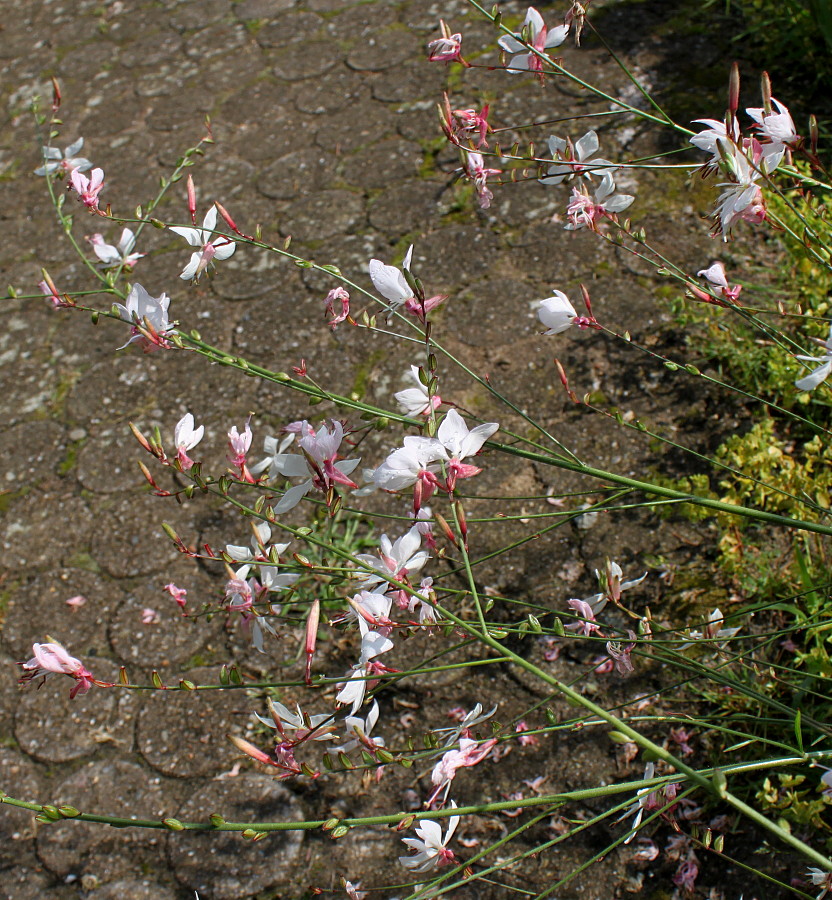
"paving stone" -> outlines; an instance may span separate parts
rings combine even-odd
[[[97,887],[85,893],[85,900],[178,900],[179,894],[174,888],[149,879],[130,878],[111,882]]]
[[[80,657],[106,655],[107,647],[105,624],[110,611],[123,599],[122,591],[107,578],[82,569],[64,568],[53,568],[11,591],[3,626],[2,642],[16,660],[30,659],[33,642],[45,642],[47,633],[66,646],[73,655]],[[78,596],[84,597],[87,602],[78,607],[67,605],[66,600]]]
[[[299,87],[295,97],[295,105],[301,112],[317,115],[327,115],[335,113],[347,107],[352,108],[368,99],[370,89],[366,75],[345,69],[329,71],[326,78],[315,82],[305,82]]]
[[[296,6],[299,0],[242,0],[242,2],[234,3],[233,8],[234,14],[242,20],[263,19],[272,17]]]
[[[35,828],[34,813],[28,810],[17,808],[4,803],[0,805],[0,864],[3,868],[27,861],[35,863],[33,855]],[[28,759],[17,751],[3,747],[0,751],[0,786],[14,799],[32,803],[43,803],[42,784],[35,767]],[[31,861],[26,859],[32,855]]]
[[[396,131],[396,113],[382,103],[369,101],[362,106],[361,117],[357,117],[351,108],[326,116],[325,125],[317,130],[314,139],[319,146],[331,152],[340,152],[340,148],[345,147],[354,150],[364,146],[371,146]]]
[[[443,199],[446,195],[445,186],[442,182],[412,179],[393,184],[372,200],[369,205],[369,223],[389,239],[394,240],[403,235],[420,229],[427,225],[437,224],[443,211]]]
[[[215,46],[222,45],[222,40],[212,27],[230,18],[230,14],[235,5],[229,0],[201,0],[198,11],[194,9],[192,3],[182,2],[175,6],[167,19],[167,25],[180,32],[211,31],[211,43]],[[230,29],[226,27],[222,33],[227,40]],[[192,46],[190,37],[184,41],[186,48]]]
[[[105,421],[112,427],[115,412],[125,425],[143,409],[152,408],[158,401],[159,387],[163,380],[161,370],[165,364],[165,360],[153,358],[160,357],[159,353],[149,356],[132,347],[127,350],[102,361],[94,366],[72,390],[67,403],[67,412],[70,419],[89,426]],[[118,336],[126,339],[127,329]]]
[[[289,44],[299,45],[305,45],[310,42],[324,38],[327,32],[326,22],[322,17],[310,12],[292,9],[270,18],[256,33],[256,39],[260,46],[267,49],[284,48]],[[329,56],[333,58],[333,65],[336,54],[330,51]]]
[[[414,245],[413,270],[424,282],[426,291],[447,293],[462,283],[481,277],[492,267],[498,243],[492,232],[477,226],[467,225],[454,225],[433,232],[418,239]]]
[[[257,181],[257,189],[268,197],[281,200],[290,200],[324,188],[333,179],[335,171],[331,154],[317,147],[310,147],[295,151],[276,160],[262,170]]]
[[[161,527],[163,522],[169,522],[186,543],[190,542],[189,513],[173,501],[154,497],[145,493],[123,495],[111,500],[102,498],[97,511],[97,526],[92,539],[92,555],[96,562],[107,573],[116,578],[129,578],[157,573],[164,577],[165,570],[178,556],[176,549]]]
[[[324,190],[315,192],[299,199],[288,206],[285,217],[285,224],[281,226],[281,232],[292,237],[299,242],[319,241],[348,233],[365,224],[364,199],[360,194],[345,190]]]
[[[5,565],[21,569],[60,565],[88,552],[93,524],[93,519],[87,506],[81,499],[68,494],[62,485],[56,489],[36,490],[13,502],[5,512],[2,536],[3,557]],[[62,535],[62,540],[56,544],[56,535]]]
[[[165,570],[164,576],[143,579],[127,592],[125,599],[117,605],[110,619],[108,630],[111,648],[132,674],[136,665],[146,670],[157,669],[165,678],[178,676],[182,665],[202,652],[218,652],[223,640],[223,615],[215,616],[210,623],[204,615],[196,619],[183,618],[179,607],[164,589],[165,584],[172,583],[187,590],[189,605],[194,614],[199,613],[204,603],[215,608],[222,595],[222,582],[213,583],[198,567],[195,561],[181,557]],[[150,622],[143,622],[144,610],[151,610],[157,614]]]
[[[365,71],[380,72],[391,70],[398,66],[413,55],[414,47],[413,37],[407,30],[396,28],[387,30],[374,32],[368,35],[349,51],[346,58],[347,65],[352,69]]]
[[[65,820],[39,828],[37,839],[37,852],[42,863],[51,871],[65,879],[70,873],[80,878],[87,874],[95,875],[101,882],[121,877],[141,877],[144,866],[158,869],[164,865],[163,832],[136,828],[114,828],[95,823]],[[161,784],[161,779],[137,764],[120,760],[102,760],[86,764],[53,789],[53,803],[73,806],[83,812],[114,815],[132,818],[160,820],[172,814],[171,797]]]
[[[398,184],[417,175],[423,160],[423,151],[418,145],[398,137],[391,137],[348,157],[340,167],[344,179],[349,183],[365,190],[371,190],[385,187],[391,184]]]
[[[66,439],[64,429],[56,423],[47,421],[18,424],[0,433],[0,458],[7,461],[4,474],[7,489],[15,490],[25,486],[29,488],[48,475],[55,474],[64,458],[66,447]],[[19,451],[25,447],[25,456]]]
[[[70,700],[73,683],[72,678],[56,675],[47,679],[41,688],[37,681],[22,688],[21,698],[15,717],[15,737],[21,749],[35,759],[50,763],[62,763],[90,756],[101,746],[111,744],[128,753],[133,747],[133,721],[139,703],[133,693],[116,688],[92,686],[87,694],[78,694]],[[81,660],[99,681],[114,683],[118,680],[118,668],[109,660],[86,658]],[[76,649],[70,645],[67,649],[72,652]]]
[[[213,833],[188,832],[169,836],[168,853],[177,878],[189,888],[217,900],[240,900],[286,882],[301,849],[303,838],[303,831],[290,831],[272,834],[258,842],[244,841],[240,835],[227,832]],[[300,821],[304,816],[297,798],[269,775],[244,774],[234,778],[212,782],[199,791],[178,810],[177,817],[184,821],[205,821],[212,813],[218,813],[230,821]]]
[[[77,893],[72,887],[60,884],[40,866],[31,866],[19,865],[2,871],[4,897],[8,900],[42,900],[47,896],[52,900],[75,900]]]
[[[337,60],[330,52],[331,46],[329,42],[324,40],[317,40],[283,46],[279,49],[269,51],[269,57],[274,75],[289,82],[295,82],[311,78],[317,78],[323,75],[336,65]]]
[[[247,699],[243,690],[205,690],[201,691],[152,692],[145,698],[137,726],[137,741],[140,754],[153,768],[166,775],[184,778],[213,775],[231,768],[232,760],[239,753],[225,736],[232,732],[241,732],[250,715]],[[189,681],[198,684],[219,684],[219,668],[204,669],[198,668],[184,673]]]

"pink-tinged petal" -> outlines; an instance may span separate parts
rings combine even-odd
[[[228,241],[225,243],[220,243],[218,242],[214,243],[215,252],[213,257],[217,260],[223,260],[228,258],[233,255],[236,249],[236,242]]]
[[[563,25],[552,28],[548,31],[544,46],[547,50],[561,45],[565,40],[568,35],[570,26],[568,25]]]

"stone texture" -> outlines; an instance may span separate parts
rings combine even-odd
[[[303,831],[289,831],[271,834],[261,842],[244,841],[239,833],[191,833],[173,836],[169,843],[170,860],[178,879],[189,888],[207,896],[209,892],[217,900],[240,900],[284,882],[301,849]],[[211,783],[197,793],[178,810],[177,817],[184,821],[205,821],[213,813],[220,811],[228,821],[249,822],[288,822],[300,820],[303,816],[302,808],[293,795],[271,777],[257,774],[243,774],[234,779]]]

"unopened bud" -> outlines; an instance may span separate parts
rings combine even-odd
[[[446,519],[438,513],[434,513],[433,517],[446,539],[456,547],[458,547],[457,538]]]
[[[223,219],[231,230],[236,234],[241,235],[241,232],[232,218],[223,205],[216,201],[215,202],[215,206]]]
[[[729,80],[728,105],[728,109],[732,116],[736,114],[739,106],[740,84],[740,76],[738,63],[734,62],[732,65]]]
[[[196,195],[194,183],[191,174],[188,174],[187,181],[187,199],[188,209],[193,223],[196,224]]]
[[[53,91],[52,112],[57,112],[61,104],[62,96],[59,84],[56,78],[53,75],[52,80]]]
[[[771,113],[771,83],[768,73],[764,71],[761,76],[761,89],[763,106],[766,114],[767,115]]]
[[[174,831],[181,831],[185,830],[185,826],[177,819],[171,817],[161,820],[167,829]]]
[[[267,765],[273,765],[273,762],[267,754],[246,740],[236,735],[227,735],[228,738],[236,748],[253,759]]]

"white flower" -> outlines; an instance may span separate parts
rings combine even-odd
[[[414,526],[405,534],[392,543],[386,534],[382,535],[379,542],[380,554],[376,556],[369,554],[357,554],[356,558],[367,568],[376,571],[362,573],[363,580],[360,586],[365,589],[373,585],[385,583],[387,577],[399,581],[420,571],[430,557],[427,551],[421,550],[421,536],[418,526]],[[359,619],[359,625],[364,620]]]
[[[559,334],[566,330],[572,325],[577,313],[569,300],[563,292],[555,290],[552,296],[532,303],[532,307],[536,309],[539,320],[547,329],[543,334],[550,335]]]
[[[437,395],[430,396],[426,386],[419,377],[420,370],[418,366],[411,365],[409,373],[406,377],[416,386],[396,392],[394,396],[399,405],[400,410],[406,415],[410,417],[429,415],[432,409],[436,409],[441,403],[441,398]]]
[[[804,355],[797,355],[796,358],[801,360],[811,362],[820,363],[822,364],[808,375],[796,381],[794,386],[801,391],[811,391],[826,379],[832,370],[832,325],[829,334],[825,342],[817,340],[825,349],[824,355],[819,357],[815,357]]]
[[[126,299],[125,304],[114,303],[121,319],[133,325],[132,337],[120,349],[137,340],[149,340],[137,328],[144,328],[147,322],[159,338],[163,339],[172,329],[168,316],[168,309],[171,300],[164,292],[157,298],[153,298],[140,284],[136,283],[132,287]]]
[[[369,743],[376,747],[384,746],[384,739],[379,737],[374,738],[370,736],[379,716],[379,706],[375,700],[365,719],[355,716],[347,716],[345,720],[346,732],[348,736],[352,736],[345,744],[332,748],[335,752],[346,753],[360,746],[365,746]]]
[[[498,708],[496,704],[487,712],[483,714],[483,706],[478,702],[462,719],[457,725],[447,728],[434,729],[437,734],[448,734],[444,741],[444,746],[448,747],[455,743],[464,734],[469,734],[471,729],[492,717]]]
[[[453,853],[447,849],[447,845],[450,841],[459,823],[460,816],[451,816],[447,830],[443,838],[441,825],[433,820],[420,820],[416,828],[417,838],[406,838],[402,839],[409,849],[417,851],[416,855],[399,857],[401,864],[416,873],[427,872],[453,859]],[[456,808],[456,803],[451,800],[450,808]]]
[[[370,669],[370,664],[373,659],[393,648],[394,644],[390,638],[378,632],[370,630],[368,625],[364,619],[359,618],[359,625],[362,635],[361,653],[358,664],[351,669],[349,679],[341,688],[336,697],[336,701],[344,705],[351,705],[351,716],[355,714],[364,701]]]
[[[770,110],[767,114],[764,108],[752,108],[746,109],[746,113],[757,123],[759,133],[769,139],[772,143],[781,144],[792,144],[797,142],[800,138],[796,131],[792,118],[787,107],[772,96],[771,101],[777,108],[777,113]]]
[[[376,259],[371,259],[368,265],[369,274],[375,288],[390,304],[391,309],[396,309],[413,297],[413,291],[408,284],[402,272],[394,266],[387,265]],[[412,257],[413,245],[410,245],[402,264],[402,269],[409,271]]]
[[[296,704],[296,713],[292,713],[287,707],[275,700],[269,699],[268,704],[271,717],[267,718],[255,712],[255,716],[260,722],[273,729],[277,729],[278,720],[282,729],[289,727],[295,731],[294,740],[302,740],[311,735],[309,739],[321,741],[335,739],[333,718],[333,714],[329,713],[310,715],[304,716],[299,704]]]
[[[305,477],[303,482],[288,489],[274,508],[275,513],[281,514],[294,508],[312,488],[327,491],[334,483],[353,488],[357,487],[348,477],[360,463],[360,458],[334,461],[344,437],[343,423],[336,421],[322,424],[316,432],[307,421],[296,423],[297,432],[301,434],[298,445],[306,455],[282,452],[291,442],[291,438],[286,438],[278,445],[275,438],[267,439],[265,446],[273,455],[255,466],[252,471],[256,474],[268,468],[271,474],[276,472],[286,478]]]
[[[102,269],[120,267],[131,269],[139,259],[146,254],[131,252],[135,244],[135,236],[131,229],[124,228],[117,245],[112,245],[105,242],[102,234],[95,234],[88,238],[96,255],[100,261]]]
[[[229,258],[236,250],[236,243],[224,235],[214,233],[217,217],[217,208],[213,205],[204,216],[202,230],[194,227],[171,226],[170,230],[186,239],[189,245],[200,249],[192,254],[189,262],[180,275],[180,279],[196,281],[205,269],[215,260],[223,260]]]
[[[824,900],[832,890],[832,872],[825,871],[817,867],[809,867],[806,874],[809,875],[813,886],[823,888],[817,896],[816,900]]]
[[[530,53],[527,45],[531,46],[539,53],[561,45],[568,35],[569,25],[562,25],[550,30],[546,28],[543,18],[535,8],[529,7],[520,33],[505,35],[499,39],[498,44],[504,50],[515,55],[506,67],[506,71],[513,74],[526,71],[541,71],[541,61],[537,53]],[[528,37],[527,42],[523,42],[522,37],[525,33]]]
[[[60,171],[62,175],[76,170],[83,172],[92,168],[92,162],[85,158],[76,156],[83,146],[84,138],[79,138],[65,149],[63,153],[56,147],[43,147],[44,165],[34,170],[34,174],[44,176]]]
[[[718,165],[723,157],[731,154],[738,144],[740,135],[738,122],[734,119],[731,133],[729,134],[725,123],[721,121],[707,118],[693,121],[695,123],[706,124],[708,128],[691,137],[689,142],[698,148],[711,155],[712,159],[707,165]]]
[[[186,413],[175,427],[174,441],[176,448],[176,455],[184,471],[188,471],[193,466],[193,462],[189,457],[187,451],[193,448],[201,441],[204,434],[204,425],[194,429],[194,416],[190,413]]]
[[[539,180],[543,184],[559,184],[575,175],[588,179],[600,173],[602,175],[618,168],[616,165],[605,159],[599,158],[591,159],[600,148],[596,131],[590,130],[572,146],[568,141],[556,136],[550,136],[548,144],[555,164],[549,167],[547,175]]]
[[[461,415],[454,409],[450,409],[437,430],[437,439],[446,450],[450,458],[460,460],[478,453],[482,446],[499,428],[499,423],[484,423],[469,429]]]
[[[289,433],[280,440],[272,436],[267,436],[264,440],[264,451],[267,455],[264,459],[250,468],[250,472],[254,475],[258,475],[279,464],[275,461],[285,452],[295,439],[296,435],[293,433]]]
[[[403,440],[404,446],[391,452],[385,461],[372,474],[373,483],[380,489],[388,491],[397,491],[413,485],[426,476],[435,475],[439,470],[438,460],[446,458],[446,451],[437,439],[420,436],[408,435]]]

